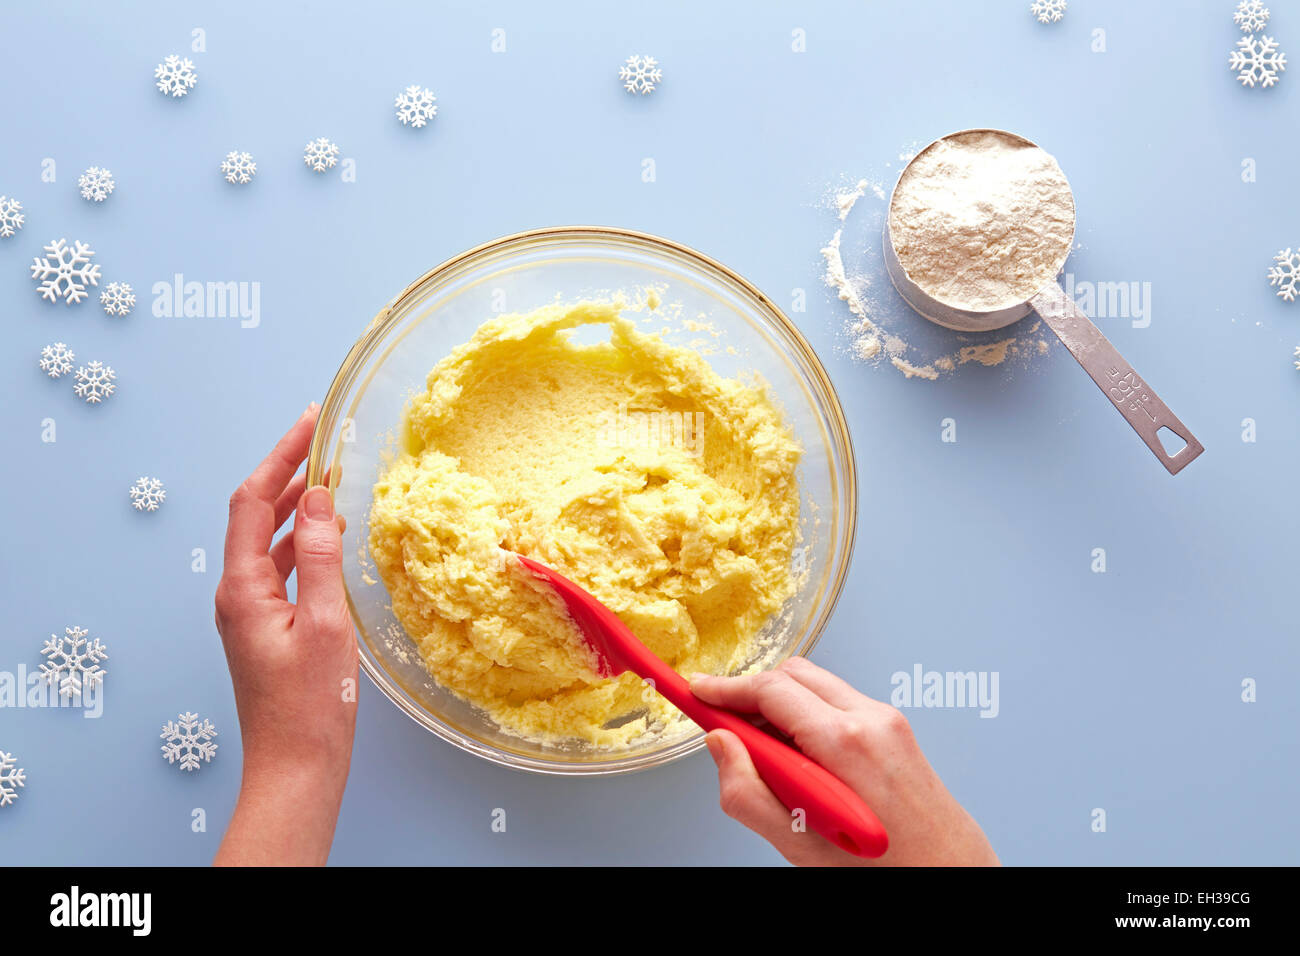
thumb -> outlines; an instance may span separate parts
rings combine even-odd
[[[322,618],[346,606],[342,570],[342,552],[341,533],[335,519],[332,497],[326,486],[316,486],[307,490],[299,501],[295,521],[293,537],[298,583],[298,609],[311,617]]]

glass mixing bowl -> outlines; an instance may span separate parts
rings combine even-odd
[[[351,611],[358,629],[361,667],[398,707],[427,729],[462,749],[499,764],[548,774],[605,774],[633,771],[664,763],[700,748],[704,735],[689,723],[678,733],[618,752],[533,743],[503,732],[486,715],[434,682],[390,607],[388,595],[369,558],[367,546],[372,487],[396,438],[408,398],[423,389],[430,369],[496,312],[526,312],[550,302],[608,297],[611,292],[657,288],[665,306],[680,306],[680,317],[708,322],[713,333],[676,327],[656,312],[628,313],[644,330],[662,330],[672,343],[698,346],[702,338],[714,347],[706,357],[717,373],[730,377],[760,374],[804,450],[799,472],[801,541],[796,553],[796,570],[806,569],[801,588],[767,627],[768,648],[758,666],[770,667],[791,654],[805,654],[813,647],[833,612],[849,566],[856,524],[856,474],[849,430],[835,390],[810,345],[779,309],[753,285],[722,265],[682,245],[653,236],[605,227],[556,227],[518,234],[484,244],[442,263],[409,286],[379,312],[351,350],[324,399],[308,460],[308,482],[318,484],[329,472],[337,512],[345,516],[344,575]]]

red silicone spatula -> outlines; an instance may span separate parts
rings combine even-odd
[[[861,857],[879,857],[888,849],[888,837],[881,822],[861,798],[842,781],[814,761],[733,712],[706,704],[693,695],[688,682],[648,649],[608,608],[579,586],[548,567],[521,555],[519,561],[538,578],[550,584],[564,601],[569,613],[602,663],[601,676],[612,677],[629,670],[637,674],[706,731],[721,728],[735,733],[744,743],[761,778],[789,810],[803,810],[808,827],[845,850]]]

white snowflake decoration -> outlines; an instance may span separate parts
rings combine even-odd
[[[42,280],[38,290],[42,297],[54,303],[61,297],[69,304],[77,303],[86,296],[86,284],[97,285],[100,272],[99,264],[91,264],[90,260],[95,254],[88,245],[76,239],[71,248],[66,247],[66,239],[59,239],[45,246],[46,256],[33,258],[32,279]]]
[[[156,511],[165,500],[166,494],[163,484],[159,479],[148,477],[141,477],[129,488],[129,493],[133,507],[139,511]]]
[[[97,404],[114,393],[116,388],[114,383],[115,373],[111,367],[104,366],[97,360],[77,369],[74,392],[88,403]]]
[[[219,746],[210,740],[219,734],[208,718],[200,722],[197,713],[186,712],[178,715],[178,721],[169,721],[163,725],[160,739],[167,741],[161,748],[164,757],[170,765],[180,761],[181,770],[190,771],[200,769],[200,762],[210,762]]]
[[[620,69],[619,78],[623,81],[624,89],[630,93],[644,95],[651,93],[662,80],[662,71],[654,57],[635,55],[629,57]]]
[[[134,307],[136,300],[132,287],[126,283],[111,282],[101,294],[100,299],[106,313],[118,316],[124,316],[130,313]]]
[[[305,148],[304,159],[307,165],[315,172],[322,173],[336,165],[339,148],[325,137],[321,137],[308,143]]]
[[[1297,346],[1294,352],[1294,356],[1296,357],[1295,366],[1300,371],[1300,346]]]
[[[220,167],[226,181],[232,184],[248,184],[256,173],[256,165],[250,153],[246,152],[231,151],[226,156]]]
[[[1268,274],[1270,286],[1278,286],[1277,295],[1291,303],[1300,293],[1300,247],[1295,250],[1288,248],[1278,253]]]
[[[82,197],[89,201],[102,202],[115,190],[115,183],[111,171],[105,168],[92,166],[85,171],[78,181]]]
[[[25,770],[16,766],[16,759],[12,754],[0,751],[0,808],[17,800],[17,788],[25,787]]]
[[[1059,22],[1063,17],[1067,7],[1067,0],[1034,0],[1030,9],[1031,14],[1041,23],[1045,24]]]
[[[422,127],[437,114],[436,98],[430,89],[413,85],[407,87],[396,99],[395,104],[397,117],[403,125],[409,125],[415,128]]]
[[[156,85],[161,93],[175,97],[185,96],[196,84],[197,76],[192,61],[188,58],[182,59],[177,55],[169,55],[155,68]]]
[[[1286,57],[1284,53],[1278,52],[1278,43],[1272,38],[1262,35],[1257,38],[1253,37],[1243,37],[1237,43],[1237,49],[1230,54],[1230,69],[1238,74],[1239,81],[1245,86],[1254,87],[1257,82],[1265,89],[1277,82],[1279,73],[1285,70]]]
[[[42,348],[39,366],[50,378],[58,378],[71,372],[75,355],[63,342],[57,342],[52,345],[48,345]]]
[[[1241,0],[1236,9],[1233,19],[1244,33],[1254,33],[1260,31],[1267,25],[1271,12],[1263,6],[1262,0]]]
[[[50,686],[58,682],[60,696],[69,697],[81,695],[83,688],[92,689],[103,681],[107,673],[99,666],[99,662],[108,658],[107,650],[97,638],[92,642],[87,641],[88,631],[75,626],[65,628],[65,637],[52,636],[44,645],[40,654],[48,657],[48,661],[40,666],[40,672]]]
[[[0,194],[0,238],[10,238],[22,227],[25,218],[21,211],[23,207],[19,201]]]

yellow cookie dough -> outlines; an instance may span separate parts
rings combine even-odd
[[[434,368],[405,411],[400,449],[375,485],[368,544],[393,608],[438,683],[483,709],[504,731],[534,740],[615,749],[673,728],[682,715],[630,673],[611,680],[596,677],[589,651],[551,590],[527,574],[508,552],[527,554],[573,579],[611,608],[653,651],[682,673],[735,671],[756,658],[759,630],[795,590],[790,561],[798,536],[797,443],[762,388],[718,376],[700,354],[644,333],[621,314],[625,303],[588,301],[493,318]],[[608,326],[608,340],[586,345],[572,330],[589,325]]]

